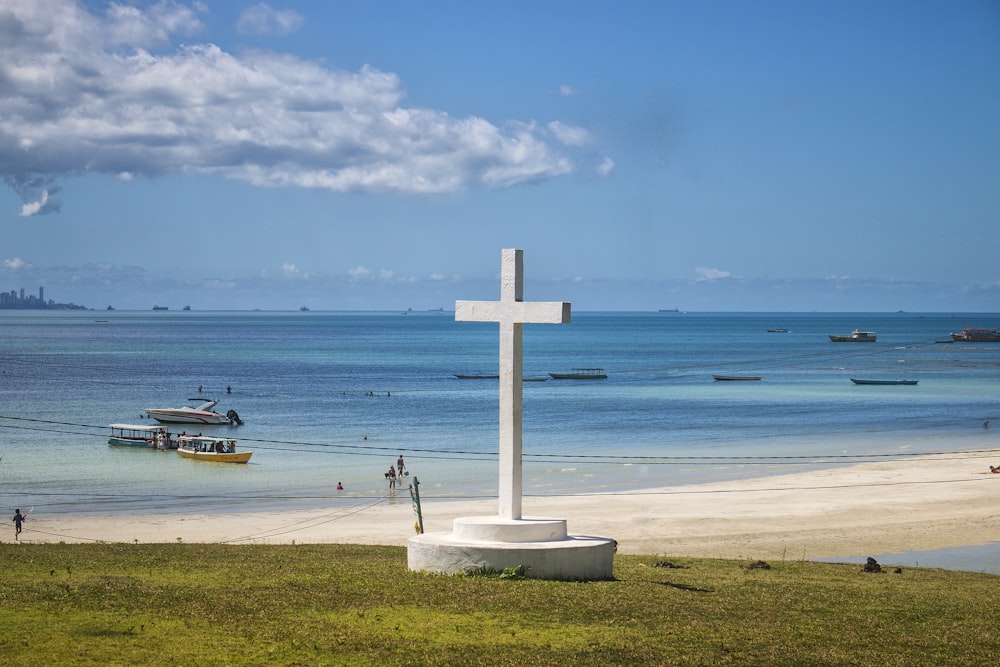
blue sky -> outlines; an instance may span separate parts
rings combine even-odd
[[[0,190],[0,290],[20,289],[97,308],[148,309],[154,304],[201,309],[451,309],[456,299],[497,299],[501,248],[525,249],[525,299],[572,301],[576,310],[829,311],[998,311],[1000,281],[1000,5],[990,0],[612,2],[547,0],[282,2],[0,0],[0,163],[6,187]]]

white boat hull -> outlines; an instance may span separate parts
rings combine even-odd
[[[195,407],[186,406],[178,408],[146,409],[146,414],[150,417],[161,423],[216,425],[228,425],[234,422],[227,414],[220,414],[212,410],[218,401],[212,400]]]
[[[161,423],[221,425],[231,424],[231,420],[224,415],[212,412],[206,412],[194,410],[174,409],[147,409],[146,412],[148,416]]]

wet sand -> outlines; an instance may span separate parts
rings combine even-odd
[[[523,498],[524,517],[566,518],[570,534],[608,536],[618,540],[620,553],[648,555],[793,560],[982,545],[1000,541],[1000,474],[989,474],[989,465],[1000,465],[1000,456],[950,454],[863,464],[820,471],[625,493]],[[341,543],[403,545],[415,531],[416,518],[406,489],[390,499],[349,498],[338,509],[273,512],[83,516],[35,514],[29,517],[21,537],[23,542],[161,542],[259,544]],[[449,531],[455,517],[497,514],[497,501],[437,501],[425,499],[422,505],[425,531]],[[13,542],[12,527],[2,541]]]

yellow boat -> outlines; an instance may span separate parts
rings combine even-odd
[[[226,463],[247,463],[254,452],[250,451],[236,452],[236,440],[204,436],[181,435],[177,439],[177,451],[180,456],[196,460]]]

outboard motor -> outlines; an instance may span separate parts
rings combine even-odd
[[[231,420],[232,423],[238,425],[242,425],[243,423],[238,414],[235,410],[230,409],[226,414],[226,417]]]

